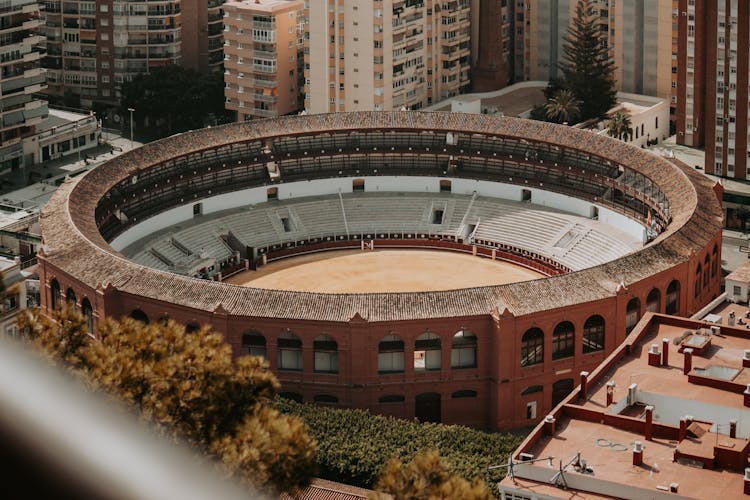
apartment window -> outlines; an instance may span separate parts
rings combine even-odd
[[[109,10],[109,6],[106,4],[101,4],[100,7],[100,12],[108,12]]]

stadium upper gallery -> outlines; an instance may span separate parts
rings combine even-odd
[[[128,316],[147,323],[175,319],[194,332],[203,323],[224,334],[236,353],[263,355],[282,383],[284,396],[339,407],[356,407],[394,416],[501,429],[535,424],[576,385],[580,372],[594,369],[624,339],[646,311],[684,315],[695,313],[720,294],[721,234],[721,186],[689,168],[591,131],[539,122],[485,115],[409,112],[363,112],[290,117],[228,125],[185,133],[147,144],[63,184],[41,215],[44,244],[39,260],[43,307],[50,311],[67,301],[85,314],[92,332],[103,318]],[[397,269],[398,253],[417,256],[403,273],[408,281],[411,268],[436,266],[428,282],[401,289],[397,278],[378,282],[380,289],[326,290],[326,279],[342,267],[330,260],[313,278],[293,279],[317,258],[335,254],[334,249],[365,257],[342,279]],[[275,286],[253,286],[253,275],[282,262],[292,274]],[[470,280],[504,274],[507,265],[534,275],[497,284]],[[402,250],[465,258],[465,263],[445,266]],[[497,271],[471,271],[473,263],[497,265]],[[453,278],[468,279],[469,285],[453,285]],[[244,275],[246,282],[226,282]],[[368,261],[374,255],[392,260]]]

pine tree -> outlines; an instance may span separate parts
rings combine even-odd
[[[53,320],[34,310],[28,310],[19,316],[19,328],[49,357],[64,364],[95,387],[103,389],[131,405],[140,416],[220,460],[227,470],[260,487],[287,491],[306,486],[314,474],[314,442],[308,435],[304,423],[297,417],[281,414],[269,404],[280,385],[262,358],[246,356],[233,359],[231,348],[220,335],[205,328],[188,335],[183,326],[172,321],[147,325],[128,318],[118,321],[107,319],[101,322],[95,338],[89,335],[85,319],[70,307],[64,307]]]
[[[614,86],[614,64],[601,34],[597,20],[599,16],[598,11],[591,0],[578,0],[576,15],[563,45],[563,62],[559,65],[563,75],[564,87],[572,91],[581,102],[580,119],[584,121],[593,118],[602,118],[616,102],[616,92]]]

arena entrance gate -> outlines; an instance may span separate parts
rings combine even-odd
[[[430,422],[441,423],[441,398],[439,393],[423,393],[416,396],[415,403],[415,417],[421,422]]]

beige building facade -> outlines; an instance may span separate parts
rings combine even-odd
[[[301,32],[303,0],[254,0],[250,1],[230,1],[224,5],[224,52],[225,108],[235,112],[237,121],[279,116],[298,111],[300,88],[299,74],[302,36]]]
[[[591,15],[596,17],[601,32],[616,66],[615,73],[617,91],[662,97],[669,100],[673,92],[673,82],[672,64],[676,50],[675,42],[676,32],[673,0],[634,0],[611,2],[607,0],[591,0]],[[547,80],[558,75],[559,64],[564,60],[564,47],[569,27],[576,15],[578,0],[519,0],[514,3],[515,35],[515,58],[514,67],[516,81],[529,80]]]
[[[305,45],[305,110],[314,113],[367,110],[419,109],[469,89],[471,62],[471,9],[469,0],[456,0],[440,3],[429,0],[384,0],[372,2],[356,2],[352,0],[309,0],[306,5],[309,35]]]

